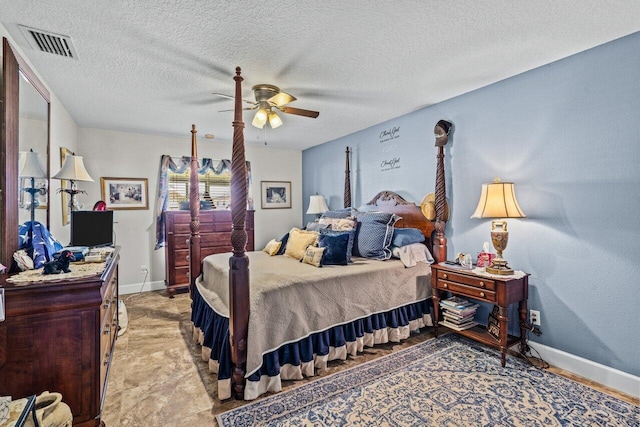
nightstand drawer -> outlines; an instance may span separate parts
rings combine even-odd
[[[495,281],[488,279],[468,276],[461,274],[454,273],[447,271],[438,270],[437,277],[444,280],[482,289],[485,289],[491,291],[495,291],[496,287]]]
[[[464,284],[438,279],[437,286],[438,289],[447,291],[464,296],[489,302],[496,302],[496,293],[492,291],[473,286],[469,286]]]

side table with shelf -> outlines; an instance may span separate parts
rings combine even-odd
[[[441,263],[432,265],[432,274],[431,278],[432,290],[432,298],[434,309],[434,328],[435,336],[438,337],[438,323],[440,319],[440,300],[443,292],[466,297],[479,301],[495,304],[498,308],[498,318],[500,326],[499,341],[489,335],[484,327],[478,326],[468,329],[454,332],[493,347],[499,348],[501,352],[501,363],[504,368],[506,361],[506,353],[508,348],[519,342],[526,348],[526,329],[528,289],[528,273],[518,279],[511,276],[500,277],[495,275],[485,276],[477,274],[466,268]],[[520,338],[508,334],[508,306],[518,302]]]

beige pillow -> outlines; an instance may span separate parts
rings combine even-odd
[[[306,263],[312,265],[316,267],[322,267],[321,263],[323,254],[326,248],[324,247],[320,247],[308,246],[302,258],[301,262]]]
[[[325,224],[329,225],[332,230],[341,231],[348,231],[353,229],[356,225],[356,220],[349,218],[321,218],[319,221],[320,224]]]
[[[271,239],[273,240],[269,241],[263,250],[263,252],[265,252],[272,256],[276,255],[280,248],[282,243],[281,241],[276,241],[275,239]]]
[[[314,231],[301,230],[295,227],[290,230],[285,252],[286,256],[300,260],[302,259],[308,246],[316,246],[319,233]]]

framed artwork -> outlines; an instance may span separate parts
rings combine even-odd
[[[262,209],[278,209],[291,208],[291,181],[261,181],[261,205]]]
[[[149,208],[148,195],[148,182],[147,178],[127,178],[101,177],[101,195],[102,199],[106,204],[107,209],[114,210],[144,210]]]
[[[66,180],[60,180],[60,189],[57,191],[61,194],[62,214],[62,224],[66,225],[70,223],[70,214],[69,205],[70,197],[68,193],[60,190],[65,189],[70,187],[70,183]],[[74,155],[74,152],[65,147],[60,147],[60,166],[63,167],[67,155]]]

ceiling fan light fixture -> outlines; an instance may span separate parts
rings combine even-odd
[[[270,123],[271,128],[275,129],[283,124],[283,122],[279,115],[274,111],[272,110],[268,115],[269,125]]]
[[[266,123],[267,122],[268,112],[265,108],[260,108],[256,113],[252,122],[252,125],[257,128],[262,129]]]

